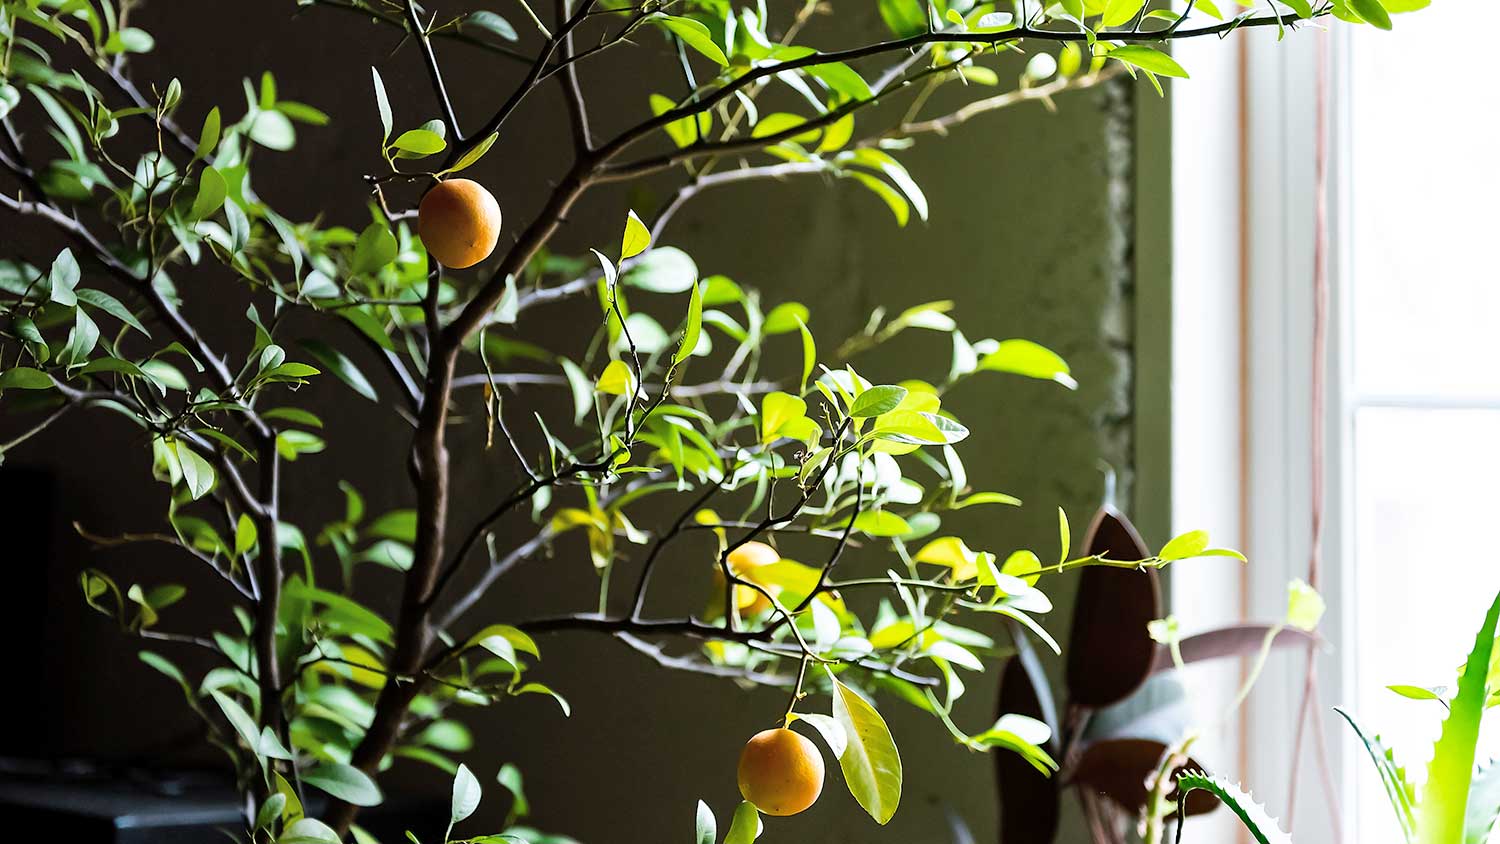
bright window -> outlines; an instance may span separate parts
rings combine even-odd
[[[1380,731],[1420,771],[1440,727],[1441,705],[1405,700],[1384,689],[1388,684],[1450,685],[1500,582],[1500,543],[1488,535],[1497,518],[1496,478],[1500,476],[1500,266],[1495,262],[1497,202],[1500,197],[1500,117],[1487,82],[1489,60],[1473,51],[1452,49],[1446,35],[1487,8],[1482,0],[1447,0],[1413,16],[1398,17],[1394,33],[1359,30],[1347,41],[1345,142],[1337,145],[1347,179],[1342,215],[1348,366],[1344,368],[1349,500],[1342,512],[1352,519],[1353,548],[1343,564],[1353,568],[1355,709],[1367,728]],[[1399,836],[1378,785],[1366,771],[1359,780],[1356,815],[1363,820],[1357,841],[1394,844]]]

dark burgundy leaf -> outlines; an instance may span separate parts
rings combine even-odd
[[[1075,603],[1072,631],[1067,647],[1066,683],[1071,703],[1096,708],[1120,701],[1139,688],[1151,671],[1158,647],[1147,632],[1148,623],[1162,615],[1160,589],[1155,569],[1141,571],[1097,566],[1083,569]],[[1107,509],[1100,509],[1089,529],[1085,546],[1088,552],[1125,560],[1142,559],[1150,555],[1136,531],[1124,517]]]

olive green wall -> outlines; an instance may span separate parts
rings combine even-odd
[[[969,339],[1025,337],[1047,344],[1071,362],[1080,389],[992,374],[973,378],[946,403],[976,434],[959,448],[974,484],[1023,497],[1024,509],[974,508],[949,520],[977,545],[1005,553],[1021,546],[1056,554],[1056,507],[1063,506],[1080,530],[1101,498],[1103,460],[1120,472],[1122,504],[1129,508],[1137,452],[1158,454],[1162,379],[1138,379],[1134,360],[1140,344],[1160,351],[1166,339],[1157,331],[1138,341],[1139,301],[1156,311],[1164,274],[1153,252],[1135,250],[1136,230],[1165,226],[1165,200],[1152,191],[1138,201],[1135,179],[1166,166],[1136,146],[1134,90],[1124,83],[1059,97],[1056,115],[1034,103],[978,119],[947,139],[929,138],[901,156],[932,202],[931,221],[899,229],[876,198],[853,184],[826,185],[817,179],[740,186],[705,195],[680,214],[664,241],[690,251],[704,273],[725,273],[773,300],[796,298],[813,308],[813,331],[827,348],[863,325],[871,310],[951,297]],[[773,721],[785,703],[782,691],[744,691],[723,680],[661,672],[629,648],[597,635],[569,634],[545,640],[539,676],[573,702],[570,721],[543,697],[520,699],[473,714],[479,748],[465,758],[488,781],[502,761],[524,770],[538,824],[594,844],[685,840],[700,796],[725,819],[737,801],[733,767],[742,741]],[[257,191],[297,220],[324,211],[341,222],[361,220],[362,172],[378,166],[368,65],[381,67],[402,123],[417,124],[433,112],[421,67],[392,31],[333,10],[295,10],[292,3],[150,4],[139,14],[158,35],[158,51],[141,63],[141,78],[182,75],[190,126],[212,102],[238,109],[240,77],[275,71],[282,97],[309,102],[334,114],[334,126],[302,131],[298,152],[258,161]],[[76,515],[96,531],[150,529],[163,495],[147,481],[141,444],[119,424],[75,419],[12,460],[57,469],[62,516],[48,601],[52,620],[42,642],[68,716],[68,729],[54,738],[70,753],[156,754],[162,742],[191,728],[173,689],[149,676],[108,622],[83,611],[72,580],[81,565],[98,564],[126,578],[167,576],[187,566],[168,552],[90,554],[64,527]],[[824,799],[799,820],[771,822],[767,841],[873,842],[950,841],[945,814],[956,811],[980,841],[994,840],[996,796],[989,758],[956,747],[938,722],[893,702],[883,705],[905,761],[906,785],[901,810],[886,829],[869,822],[831,771]],[[364,491],[373,510],[410,505],[403,465],[406,435],[387,411],[336,387],[314,386],[333,436],[352,440],[292,465],[287,483],[291,504],[321,515],[341,506],[331,481],[346,476]],[[499,197],[509,229],[535,210],[550,179],[566,165],[559,98],[549,87],[516,114],[509,137],[474,171]],[[510,620],[540,612],[588,609],[596,580],[578,546],[561,542],[556,557],[523,566],[479,611],[484,620]],[[472,125],[509,90],[516,70],[477,53],[443,50],[460,115]],[[865,359],[860,371],[875,381],[943,376],[949,357],[945,335],[917,334]],[[575,211],[559,242],[570,249],[612,242],[626,206],[651,207],[667,182],[641,194],[594,194]],[[583,76],[603,128],[641,115],[649,88],[626,66],[601,63]],[[460,460],[456,518],[463,525],[513,482],[513,467],[495,454]],[[191,278],[194,315],[233,326],[244,305],[228,276]],[[706,569],[688,554],[666,562],[663,605],[699,601]],[[550,338],[592,330],[593,305],[535,313],[531,331]],[[978,730],[994,717],[994,683],[976,676],[956,715],[960,724]],[[1165,492],[1149,472],[1142,479],[1148,540],[1165,506]],[[1067,630],[1071,583],[1062,579],[1050,590],[1058,606],[1046,624],[1060,635]],[[879,573],[888,563],[875,548],[846,557],[847,570]],[[368,596],[377,607],[394,608],[397,584],[376,574]],[[809,40],[834,47],[858,36],[821,23]],[[402,779],[442,791],[441,778],[405,762]],[[122,454],[131,462],[100,481],[94,470]],[[873,3],[850,3],[843,16],[874,20]],[[454,436],[462,448],[478,452],[478,425]],[[224,593],[200,578],[189,601]],[[33,260],[56,246],[36,238]],[[659,70],[675,81],[672,61],[660,56]],[[518,418],[530,393],[506,405]]]

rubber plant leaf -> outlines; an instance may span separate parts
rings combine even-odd
[[[1155,569],[1141,571],[1105,566],[1085,567],[1080,577],[1066,669],[1066,686],[1072,703],[1097,708],[1119,702],[1139,688],[1150,674],[1158,646],[1147,633],[1147,623],[1162,616],[1160,590]],[[1095,517],[1086,537],[1087,553],[1122,560],[1144,559],[1151,556],[1134,528],[1122,515],[1103,508]]]

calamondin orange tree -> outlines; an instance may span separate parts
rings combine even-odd
[[[670,668],[785,688],[786,711],[769,713],[737,764],[744,805],[698,809],[697,841],[754,841],[765,815],[794,815],[820,796],[826,758],[875,822],[886,823],[901,801],[903,765],[876,701],[915,705],[943,721],[961,746],[1016,754],[1050,772],[1044,724],[1018,715],[977,727],[953,723],[950,707],[996,644],[964,620],[998,614],[1011,632],[1057,646],[1034,617],[1050,610],[1044,578],[1081,565],[1162,566],[1176,556],[1217,553],[1197,534],[1169,546],[1186,552],[1134,561],[1072,555],[1064,516],[1059,547],[999,554],[943,528],[948,512],[1020,503],[967,476],[960,452],[983,445],[943,405],[948,391],[999,372],[1073,385],[1066,362],[1031,339],[969,339],[944,301],[872,316],[864,332],[837,345],[820,345],[803,304],[771,303],[671,246],[669,223],[705,191],[742,182],[813,175],[858,183],[905,223],[928,213],[924,194],[899,161],[901,150],[989,111],[1130,75],[1149,82],[1187,75],[1163,43],[1332,16],[1390,26],[1382,0],[1291,0],[1242,11],[1195,0],[1179,13],[1132,0],[783,2],[714,0],[555,0],[543,5],[397,0],[299,0],[300,11],[387,33],[399,48],[372,71],[369,97],[337,105],[377,111],[383,133],[355,152],[368,219],[292,219],[254,189],[276,176],[277,157],[331,117],[288,96],[270,73],[246,82],[243,103],[197,99],[190,67],[178,79],[134,77],[130,57],[156,47],[134,0],[0,1],[0,396],[15,431],[0,447],[5,456],[66,413],[93,413],[137,427],[156,479],[171,488],[163,525],[94,543],[160,542],[227,583],[221,623],[206,632],[173,625],[183,587],[92,567],[78,575],[84,600],[142,642],[141,661],[171,679],[233,765],[246,796],[244,841],[369,841],[356,816],[384,799],[377,779],[390,764],[429,764],[454,777],[450,840],[481,799],[480,777],[452,759],[466,744],[460,722],[517,694],[565,695],[542,661],[550,632],[595,630]],[[409,484],[409,509],[369,515],[358,492],[316,465],[333,431],[300,402],[299,386],[330,378],[391,409],[409,424],[409,450],[380,459],[393,484]],[[510,572],[551,549],[591,560],[600,587],[564,616],[497,618],[483,616],[479,599]],[[522,132],[573,151],[539,211],[503,214],[509,186],[464,178],[503,133]],[[658,90],[624,126],[596,120],[576,71],[603,53],[633,53]],[[442,54],[458,41],[491,57],[498,91],[487,114],[459,115],[446,92]],[[952,335],[947,371],[875,372],[860,355],[918,330]],[[242,280],[249,305],[235,332],[196,324],[183,311],[210,271]],[[486,480],[491,507],[473,522],[455,516],[452,494],[472,449],[501,449],[515,477]],[[568,300],[593,300],[598,319],[543,350],[515,339],[529,315]],[[691,567],[715,572],[714,597],[677,615],[652,612],[653,584]],[[586,204],[595,187],[650,177],[676,179],[666,201],[635,211]],[[877,20],[888,32],[864,43],[804,43],[804,26],[817,14]],[[288,483],[317,486],[348,501],[343,518],[317,526],[281,504]],[[425,113],[393,112],[381,77],[421,75],[432,89]],[[546,88],[564,97],[566,124],[519,126],[516,108]],[[359,602],[355,585],[372,576],[401,579],[399,611],[388,618]],[[548,247],[565,218],[595,243],[584,255],[561,255]],[[524,402],[537,390],[558,390],[572,412],[546,416]],[[188,648],[204,652],[216,667],[193,677],[175,664]],[[956,111],[931,108],[933,90],[958,85],[967,95]],[[779,343],[798,363],[770,371],[762,354]],[[323,328],[305,341],[286,336],[292,315]],[[1029,55],[1019,79],[1001,80],[1006,53]],[[518,826],[474,841],[544,840]],[[809,552],[793,560],[778,550],[792,533]],[[519,794],[519,771],[504,768],[498,781]],[[52,237],[12,237],[21,220]]]

